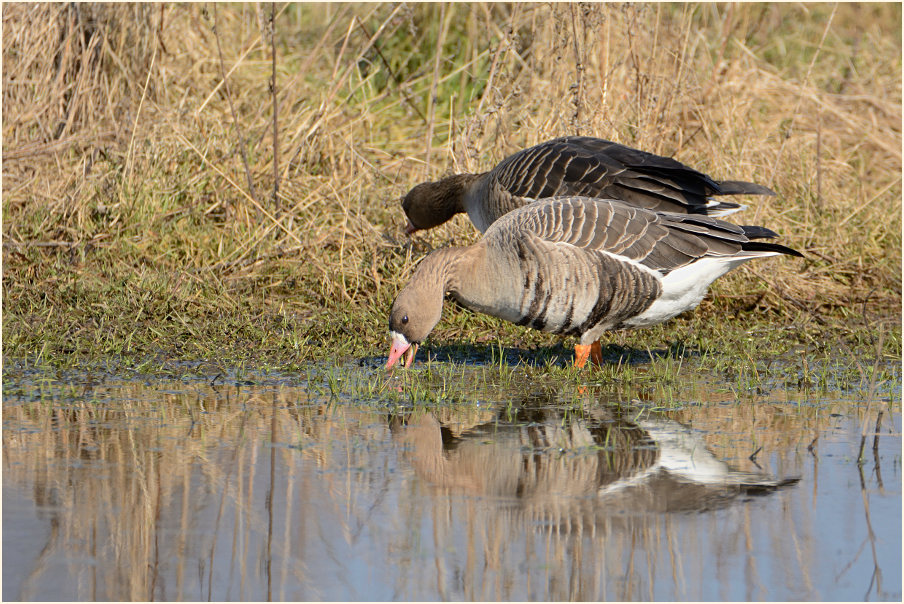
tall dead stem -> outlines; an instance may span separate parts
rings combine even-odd
[[[279,179],[278,156],[279,152],[278,135],[278,105],[276,89],[276,69],[275,36],[275,3],[271,2],[271,10],[268,22],[268,33],[270,41],[271,53],[271,76],[269,88],[272,100],[272,104],[273,116],[272,120],[273,132],[273,175],[274,179],[272,197],[272,202],[276,210],[279,211],[279,200],[278,196],[279,186]]]
[[[226,75],[218,27],[218,4],[214,2],[214,20],[213,31],[215,38],[218,52],[219,62],[225,93],[230,109],[233,120],[233,124],[238,140],[238,145],[248,184],[250,196],[256,201],[258,200],[255,190],[252,177],[247,158],[247,153],[245,147],[245,138],[243,133],[235,110]]]
[[[430,174],[433,136],[435,125],[436,93],[438,82],[440,75],[440,66],[443,56],[443,47],[446,34],[448,29],[449,21],[446,17],[447,9],[447,3],[441,5],[440,27],[435,50],[433,76],[430,92],[428,110],[427,130],[425,144],[425,170]]]
[[[584,81],[584,66],[578,37],[578,33],[576,23],[576,12],[575,3],[570,5],[575,62],[576,76],[577,81],[575,85],[573,101],[574,105],[573,124],[574,134],[578,135],[582,134],[581,129],[581,109],[583,97]]]

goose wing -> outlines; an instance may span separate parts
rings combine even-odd
[[[561,197],[542,201],[524,207],[503,217],[485,233],[488,238],[505,237],[525,230],[548,242],[564,244],[617,257],[665,274],[705,257],[737,257],[781,253],[800,256],[798,252],[777,244],[753,240],[776,237],[776,233],[764,227],[739,226],[706,216],[660,213],[631,206],[619,201],[594,199],[582,197]]]
[[[725,213],[741,208],[740,204],[713,201],[707,198],[711,195],[748,193],[753,194],[775,194],[768,189],[759,185],[737,181],[716,182],[708,176],[690,168],[673,159],[659,156],[605,140],[589,137],[565,137],[548,141],[509,156],[490,172],[490,177],[508,194],[518,198],[539,199],[557,196],[580,196],[617,199],[636,206],[661,211],[704,214]]]

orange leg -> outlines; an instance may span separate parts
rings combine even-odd
[[[575,344],[575,356],[574,363],[575,367],[580,368],[584,367],[589,356],[591,352],[592,345],[587,345]]]
[[[599,341],[597,341],[590,345],[590,356],[592,361],[595,365],[600,366],[603,364],[601,349],[601,345]]]
[[[575,356],[574,363],[575,367],[580,368],[584,367],[588,358],[589,357],[594,365],[598,366],[603,364],[600,341],[597,341],[589,345],[575,344]]]

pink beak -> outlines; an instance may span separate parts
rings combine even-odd
[[[410,236],[411,235],[418,230],[411,222],[410,219],[407,223],[405,230],[406,235]]]
[[[404,367],[409,368],[413,361],[419,344],[410,344],[401,333],[391,332],[392,341],[391,348],[388,360],[385,368],[389,370],[400,358],[404,358]]]

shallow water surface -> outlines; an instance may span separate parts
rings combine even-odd
[[[853,395],[820,396],[775,388],[763,394],[741,395],[717,384],[696,385],[665,404],[650,393],[626,395],[599,385],[553,387],[526,377],[503,390],[476,385],[452,402],[418,400],[417,392],[390,396],[406,377],[387,378],[376,368],[351,369],[379,386],[366,394],[328,377],[164,380],[41,374],[3,378],[3,600],[268,600],[534,600],[590,600],[901,599],[901,391],[887,392],[870,405]],[[868,434],[863,462],[858,464],[862,425]]]

